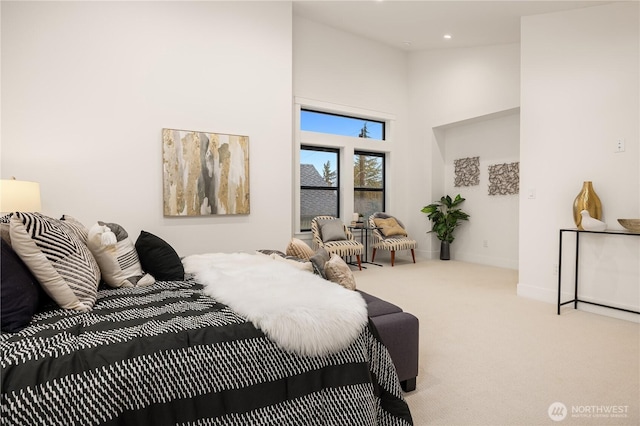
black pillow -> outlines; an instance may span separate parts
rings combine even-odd
[[[0,299],[1,311],[0,319],[2,332],[18,332],[28,325],[32,318],[39,308],[42,290],[39,284],[30,271],[8,243],[1,239],[1,264]]]
[[[152,275],[157,280],[167,281],[184,279],[184,268],[180,259],[176,252],[167,242],[156,236],[142,230],[135,244],[136,249],[143,271]]]

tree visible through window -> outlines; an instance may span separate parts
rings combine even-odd
[[[311,229],[311,221],[315,216],[324,215],[339,216],[339,164],[338,160],[339,150],[335,149],[307,146],[302,146],[300,152],[300,223],[301,231],[307,231]]]
[[[365,218],[375,212],[385,210],[384,199],[385,201],[385,193],[384,154],[361,151],[355,151],[354,160],[354,210],[359,213],[363,214]]]
[[[385,122],[324,112],[302,109],[300,126],[301,130],[332,134],[353,137],[362,137],[377,140],[385,140]]]
[[[310,231],[311,221],[315,216],[324,215],[340,217],[341,172],[339,166],[340,161],[348,165],[350,160],[344,157],[344,151],[354,153],[353,162],[353,185],[354,197],[353,212],[357,212],[366,217],[377,211],[385,211],[385,153],[363,151],[357,149],[371,146],[376,141],[385,141],[385,121],[318,111],[314,111],[302,108],[300,114],[300,129],[305,137],[304,132],[314,132],[342,136],[347,138],[329,137],[330,145],[337,146],[336,140],[341,147],[354,146],[354,151],[315,145],[322,137],[318,135],[309,135],[314,145],[304,145],[301,141],[300,152],[300,231]],[[350,190],[351,181],[343,182],[344,190]],[[350,177],[351,169],[346,171]],[[373,141],[361,141],[360,138]]]

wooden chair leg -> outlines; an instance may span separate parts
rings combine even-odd
[[[395,256],[395,251],[391,251],[391,263],[392,267],[394,266]]]
[[[357,259],[359,270],[362,270],[361,262],[361,258],[360,255],[357,255]]]
[[[373,248],[372,255],[371,263],[372,262],[374,262],[375,261],[376,249],[377,248]]]
[[[413,257],[413,263],[416,263],[415,258],[415,256],[414,249],[411,249],[412,259]]]

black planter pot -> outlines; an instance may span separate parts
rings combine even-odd
[[[441,241],[440,256],[440,260],[450,260],[450,243],[446,241]]]

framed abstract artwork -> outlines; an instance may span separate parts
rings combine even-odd
[[[237,215],[250,213],[249,168],[249,136],[171,129],[164,128],[162,132],[163,156],[163,212],[165,216]]]
[[[474,157],[464,158],[454,160],[454,171],[455,175],[454,182],[455,187],[479,185],[480,167],[479,156]]]
[[[491,165],[488,166],[489,178],[489,195],[510,195],[519,193],[519,162],[514,162],[512,163],[507,163]]]

